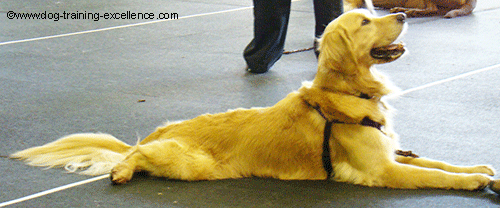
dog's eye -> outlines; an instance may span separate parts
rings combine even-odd
[[[366,19],[363,19],[363,20],[361,24],[362,26],[366,25],[370,23],[370,20]]]

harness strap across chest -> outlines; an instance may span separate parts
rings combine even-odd
[[[323,146],[322,149],[322,161],[323,167],[327,173],[327,177],[326,180],[329,180],[334,174],[331,158],[331,152],[329,142],[331,135],[332,124],[345,124],[360,125],[375,128],[382,132],[383,125],[366,117],[359,123],[348,123],[340,121],[335,119],[330,121],[322,112],[319,106],[314,106],[306,101],[307,105],[308,105],[317,111],[325,121]],[[409,151],[396,150],[394,154],[405,157],[419,158],[419,156]],[[372,99],[369,95],[362,93],[359,96],[359,98],[366,99]]]
[[[326,180],[329,180],[334,174],[331,159],[331,152],[330,148],[329,141],[331,134],[331,129],[333,124],[347,124],[347,123],[337,120],[329,120],[321,111],[319,106],[315,107],[313,107],[326,121],[324,129],[324,137],[323,144],[322,159],[323,167],[327,173],[327,177]],[[379,123],[372,120],[367,117],[365,117],[361,122],[359,125],[376,128],[376,129],[381,130],[382,125]]]

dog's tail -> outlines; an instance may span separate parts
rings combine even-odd
[[[14,153],[9,157],[24,160],[28,165],[37,166],[42,166],[50,168],[55,167],[63,167],[70,172],[75,172],[86,175],[97,175],[109,173],[114,166],[125,159],[126,155],[133,149],[133,146],[128,145],[112,136],[107,134],[97,133],[87,133],[85,134],[75,134],[67,136],[55,141],[42,146],[31,148]]]

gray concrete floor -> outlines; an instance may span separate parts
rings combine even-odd
[[[138,2],[132,1],[109,2],[101,1],[29,1],[3,0],[0,5],[0,155],[9,155],[15,151],[46,143],[68,134],[80,132],[104,132],[112,134],[130,144],[134,144],[138,136],[145,137],[166,120],[189,119],[203,113],[216,113],[239,107],[270,106],[301,85],[301,81],[313,79],[316,71],[316,60],[312,51],[284,56],[268,73],[261,75],[246,74],[242,51],[252,37],[253,26],[252,1],[222,0],[218,1],[202,0],[182,1],[178,0]],[[396,131],[400,134],[402,147],[412,150],[420,155],[462,165],[491,164],[500,170],[500,145],[498,141],[500,119],[500,2],[480,0],[473,15],[454,19],[445,19],[438,17],[410,19],[408,31],[404,40],[410,53],[394,63],[377,66],[379,70],[390,76],[395,84],[404,90],[415,89],[390,102],[399,111],[395,117]],[[342,183],[318,181],[285,181],[255,178],[201,182],[182,182],[138,175],[126,186],[112,186],[108,180],[99,180],[15,204],[15,207],[300,207],[499,207],[500,198],[488,190],[476,192],[437,190],[398,190],[364,187]],[[2,157],[0,161],[0,203],[7,202],[36,193],[92,178],[87,176],[68,174],[59,169],[44,170]],[[127,12],[178,13],[180,19],[133,26],[146,20],[7,20],[7,11],[18,12]],[[312,0],[300,0],[293,2],[286,49],[306,48],[312,45],[313,25]],[[432,82],[438,82],[431,86],[418,88]],[[474,74],[463,74],[471,71],[479,72]],[[450,81],[445,79],[461,75]],[[58,37],[50,37],[61,34],[70,34]],[[109,28],[103,31],[94,31],[102,28]]]

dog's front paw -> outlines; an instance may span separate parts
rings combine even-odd
[[[469,180],[466,183],[462,184],[464,186],[463,189],[468,190],[474,191],[478,190],[482,190],[485,188],[493,181],[491,177],[485,175],[479,174],[475,174],[473,175],[469,175],[467,176]]]
[[[425,16],[425,11],[418,9],[413,9],[398,7],[397,7],[390,9],[390,12],[393,13],[397,13],[401,12],[405,13],[407,17],[414,17]]]
[[[450,11],[444,15],[444,18],[453,18],[459,16],[460,16],[460,11],[458,10],[452,10]]]
[[[406,8],[399,7],[395,7],[391,9],[390,8],[390,13],[394,13],[405,12],[409,10]]]
[[[495,174],[495,170],[492,166],[488,165],[477,165],[479,166],[474,166],[473,169],[473,173],[481,173],[486,174],[490,176],[494,176]]]
[[[124,163],[120,163],[113,168],[111,172],[110,178],[113,184],[116,185],[123,184],[131,180],[132,177],[134,172],[129,166],[128,164]]]

